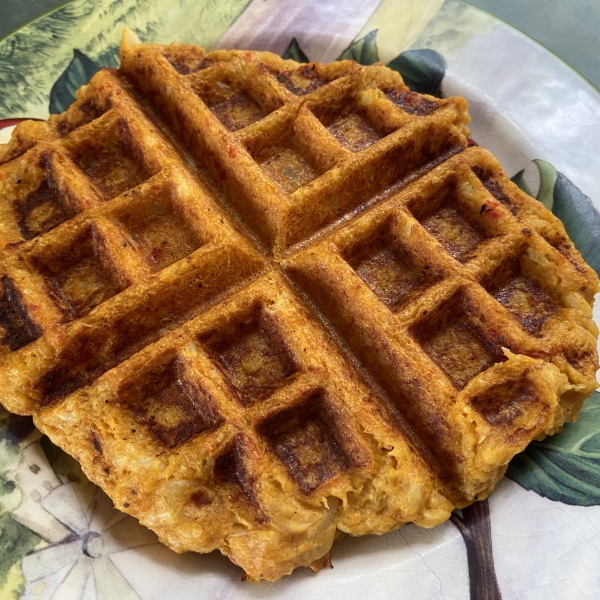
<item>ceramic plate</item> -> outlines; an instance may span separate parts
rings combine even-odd
[[[479,598],[512,600],[600,598],[600,395],[596,394],[584,404],[579,423],[568,425],[562,435],[531,445],[512,465],[489,500],[429,531],[411,526],[383,536],[341,540],[332,551],[334,568],[315,575],[303,568],[275,583],[248,584],[241,581],[241,571],[221,555],[174,554],[132,518],[116,511],[110,500],[84,477],[76,463],[34,430],[30,419],[0,412],[0,598],[70,600],[233,598],[327,599],[335,597],[407,600]],[[24,118],[43,118],[67,108],[75,93],[101,66],[116,66],[118,41],[124,24],[136,31],[144,41],[199,43],[206,47],[266,49],[301,60],[331,61],[343,55],[366,65],[378,60],[400,71],[414,90],[441,95],[459,94],[469,99],[473,140],[495,153],[514,180],[558,215],[587,261],[598,271],[600,263],[600,179],[600,94],[567,66],[535,42],[488,15],[455,0],[364,0],[287,2],[256,0],[103,0],[96,2],[75,0],[0,41],[0,140],[6,141],[14,124]]]

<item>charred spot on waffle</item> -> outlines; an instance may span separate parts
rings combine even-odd
[[[79,333],[72,341],[69,347],[59,354],[56,365],[44,373],[36,383],[36,387],[40,390],[41,395],[40,406],[45,407],[52,405],[72,392],[90,383],[97,377],[117,363],[116,359],[109,346],[110,335],[107,330],[86,328],[87,330]],[[109,347],[108,351],[101,351],[105,345]]]
[[[537,332],[548,317],[556,311],[556,306],[549,296],[544,293],[536,283],[523,276],[515,276],[501,287],[495,290],[493,294],[495,298],[509,310],[525,329],[532,333]]]
[[[542,237],[556,250],[569,261],[574,268],[580,273],[587,276],[587,264],[583,262],[578,252],[567,237],[561,234],[541,232]],[[588,295],[587,301],[592,302],[593,295]]]
[[[206,57],[204,51],[194,46],[181,45],[173,48],[170,52],[165,52],[164,56],[178,73],[185,75],[191,74],[207,68],[213,64],[212,60]]]
[[[196,93],[220,122],[230,131],[234,132],[244,128],[260,120],[281,104],[268,107],[252,94],[251,90],[238,86],[228,75],[220,75],[214,80],[210,79],[197,81],[195,85]]]
[[[517,259],[504,264],[494,276],[493,281],[486,286],[491,295],[502,304],[525,329],[533,334],[538,333],[545,321],[556,312],[558,308],[555,302],[540,288],[539,284],[525,274]]]
[[[56,126],[59,134],[64,137],[72,131],[76,129],[92,122],[104,114],[110,107],[110,101],[106,102],[105,105],[100,105],[95,98],[89,98],[76,107],[71,109],[68,114],[61,119]]]
[[[89,384],[105,372],[164,335],[196,314],[199,307],[222,291],[223,285],[232,286],[256,271],[257,266],[250,264],[235,272],[226,264],[221,269],[218,276],[224,282],[221,287],[214,279],[211,285],[200,287],[198,277],[185,277],[179,285],[163,288],[160,294],[147,294],[141,311],[139,305],[128,306],[113,322],[111,328],[82,326],[71,338],[71,343],[58,354],[55,366],[50,369],[36,382],[35,387],[40,390],[42,406],[48,406],[62,399],[72,392]]]
[[[512,380],[493,385],[480,394],[474,396],[469,399],[469,405],[476,411],[491,425],[495,427],[502,426],[510,426],[532,406],[539,403],[535,388],[527,378]]]
[[[107,255],[103,239],[95,224],[91,223],[66,247],[51,255],[45,254],[34,259],[35,265],[44,278],[46,290],[68,319],[79,318],[86,315],[95,307],[126,288],[128,283],[119,276],[111,260]]]
[[[459,262],[464,263],[472,258],[477,247],[488,237],[483,227],[472,218],[461,204],[455,184],[451,183],[444,186],[436,198],[424,212],[420,206],[418,198],[411,203],[411,209],[416,218],[427,231],[441,243],[449,254]]]
[[[50,369],[36,382],[35,387],[40,390],[41,396],[40,406],[44,407],[52,405],[61,400],[71,393],[91,383],[98,377],[142,348],[160,337],[160,328],[162,321],[158,307],[149,304],[147,314],[125,312],[112,331],[101,327],[86,327],[73,336],[70,346],[64,349],[57,357],[56,365]],[[174,319],[172,313],[169,318]]]
[[[267,112],[265,109],[251,99],[249,95],[243,92],[237,92],[229,98],[209,108],[228,130],[235,131],[246,127],[266,116]]]
[[[95,136],[80,142],[76,147],[71,149],[72,160],[92,181],[95,186],[106,199],[111,199],[147,180],[151,175],[147,170],[138,154],[137,144],[125,119],[120,117],[112,127],[99,139]]]
[[[253,508],[257,515],[258,523],[266,523],[268,518],[261,509],[255,490],[256,478],[247,465],[256,460],[257,450],[251,440],[245,435],[238,432],[215,459],[213,472],[216,484],[232,486]]]
[[[312,64],[308,64],[292,70],[281,72],[277,75],[277,80],[290,91],[295,94],[300,96],[308,94],[325,85],[327,81],[321,77],[316,70],[316,65]]]
[[[267,174],[278,186],[284,193],[289,194],[306,185],[322,174],[323,170],[302,146],[293,132],[282,138],[276,139],[257,150],[249,149],[252,156]]]
[[[41,394],[41,407],[50,406],[75,391],[90,384],[102,374],[163,335],[165,324],[171,329],[181,323],[181,317],[187,313],[193,300],[189,294],[174,289],[165,299],[159,296],[149,297],[144,311],[135,309],[124,312],[114,324],[112,329],[101,327],[84,327],[74,335],[69,346],[58,354],[55,366],[50,369],[34,384]]]
[[[229,325],[227,331],[216,332],[205,341],[211,352],[231,383],[240,393],[238,400],[245,405],[249,405],[258,400],[262,400],[284,384],[298,369],[291,352],[272,317],[258,307],[249,316]]]
[[[360,152],[391,133],[394,129],[383,126],[370,117],[364,107],[359,106],[353,101],[348,101],[344,103],[332,105],[327,103],[311,107],[312,112],[334,137],[344,146],[353,152]]]
[[[68,203],[68,194],[59,191],[56,183],[48,174],[41,182],[37,188],[21,198],[15,200],[14,207],[17,224],[24,239],[29,240],[53,229],[74,216],[78,212]]]
[[[491,172],[475,165],[472,169],[475,174],[484,186],[492,195],[495,198],[511,210],[512,214],[516,215],[517,211],[516,207],[513,206],[508,196],[504,192],[501,185]]]
[[[360,242],[353,248],[345,254],[345,258],[355,271],[384,304],[390,308],[398,307],[413,299],[427,287],[439,278],[433,269],[417,260],[396,238],[391,231],[392,223],[386,223],[367,239]]]
[[[339,410],[322,390],[317,390],[304,400],[292,407],[280,411],[263,420],[258,428],[258,432],[267,442],[269,446],[285,467],[291,479],[296,483],[303,494],[309,494],[338,474],[351,468],[365,466],[367,458],[363,450],[356,441]]]
[[[204,506],[208,506],[213,503],[213,499],[207,491],[200,489],[191,494],[190,498],[190,502],[196,506],[200,508]]]
[[[587,376],[594,377],[597,369],[597,363],[598,359],[596,351],[593,348],[587,349],[584,347],[580,348],[564,349],[564,354],[567,361],[573,368]]]
[[[590,364],[594,365],[594,357],[593,352],[583,352],[568,356],[568,361],[570,365],[579,371],[585,370],[583,369]]]
[[[137,422],[145,427],[156,440],[168,448],[178,447],[194,438],[204,431],[213,430],[224,422],[216,407],[215,403],[209,395],[185,376],[184,370],[178,360],[174,358],[146,372],[140,379],[122,385],[118,393],[118,401],[127,407]]]
[[[102,445],[101,444],[100,439],[97,432],[92,429],[90,432],[90,440],[93,446],[96,453],[102,455],[103,453]]]
[[[118,225],[125,228],[127,232],[126,236],[134,248],[143,255],[146,261],[154,271],[158,271],[170,265],[191,254],[203,245],[203,241],[194,229],[188,225],[182,212],[169,196],[162,189],[160,193],[149,193],[149,197],[142,200],[134,205],[131,209],[124,211],[117,215]]]
[[[500,333],[482,328],[479,324],[480,316],[476,308],[465,298],[463,293],[459,291],[435,311],[414,325],[411,330],[412,335],[428,355],[448,377],[456,389],[460,391],[477,375],[495,364],[506,360],[501,347],[509,345]]]
[[[412,91],[402,91],[395,88],[390,90],[383,90],[389,100],[408,114],[420,116],[425,116],[430,114],[439,108],[441,103]]]
[[[4,275],[1,280],[0,315],[0,333],[2,336],[0,342],[5,345],[13,351],[25,346],[39,338],[43,334],[41,330],[31,318],[25,306],[21,292],[16,287],[11,279]]]

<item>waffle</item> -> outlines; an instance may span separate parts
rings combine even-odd
[[[32,415],[38,428],[79,461],[88,477],[108,492],[116,507],[138,518],[176,552],[221,550],[253,580],[275,580],[299,566],[323,566],[337,534],[381,534],[411,522],[428,528],[446,520],[452,510],[486,497],[505,471],[508,461],[534,438],[558,432],[596,386],[597,334],[590,307],[599,283],[553,215],[511,183],[490,153],[468,143],[466,102],[460,98],[437,99],[408,91],[398,74],[378,64],[364,68],[351,61],[302,65],[265,52],[205,51],[196,46],[142,44],[127,30],[121,45],[121,70],[100,70],[67,111],[42,123],[22,123],[0,152],[1,367],[2,404],[15,413]]]

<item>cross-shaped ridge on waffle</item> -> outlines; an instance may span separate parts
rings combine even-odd
[[[466,102],[460,98],[437,99],[408,91],[398,74],[379,65],[364,68],[351,61],[302,65],[264,52],[204,51],[197,46],[142,44],[129,32],[124,33],[120,71],[100,70],[65,114],[20,125],[0,154],[2,274],[0,307],[2,404],[14,412],[33,415],[37,426],[80,462],[86,474],[109,494],[117,507],[139,518],[176,551],[218,549],[244,568],[250,578],[273,580],[301,565],[322,566],[338,530],[355,535],[386,532],[410,521],[430,527],[493,489],[511,457],[539,435],[554,433],[573,418],[595,385],[597,331],[589,308],[599,283],[550,212],[511,183],[490,153],[468,144]]]

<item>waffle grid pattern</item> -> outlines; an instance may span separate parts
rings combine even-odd
[[[138,517],[176,551],[221,549],[253,579],[276,579],[299,565],[320,565],[339,530],[356,535],[389,531],[411,521],[428,527],[446,519],[454,508],[488,495],[513,455],[539,434],[557,432],[565,420],[572,420],[595,385],[597,331],[590,310],[598,279],[570,244],[559,221],[510,183],[490,153],[466,143],[466,103],[460,98],[439,100],[409,92],[397,74],[377,65],[362,68],[352,62],[300,65],[266,53],[216,51],[206,55],[199,47],[143,45],[125,36],[121,71],[100,71],[67,112],[44,123],[23,123],[0,154],[2,298],[0,304],[3,404],[14,412],[33,415],[38,427],[79,460],[89,477],[104,488],[118,507]]]
[[[594,325],[589,336],[571,327],[583,310],[590,318],[581,295],[587,291],[587,278],[570,267],[569,260],[514,214],[527,208],[499,202],[475,174],[499,168],[487,151],[471,147],[421,178],[418,182],[310,248],[283,262],[287,271],[317,307],[327,322],[343,336],[353,355],[360,356],[369,371],[375,375],[409,423],[409,429],[419,432],[412,440],[430,460],[441,479],[456,477],[455,487],[469,490],[473,497],[490,475],[487,465],[479,466],[455,454],[461,443],[453,433],[461,429],[454,411],[457,405],[470,406],[474,377],[506,359],[502,348],[519,355],[538,357],[545,353],[560,368],[567,356],[592,378],[595,372]],[[500,393],[499,400],[479,415],[491,425],[507,425],[503,446],[521,443],[510,407],[505,415],[500,405],[512,406]],[[535,226],[543,235],[556,226],[549,214]],[[563,405],[568,421],[576,408],[564,398]],[[523,362],[522,369],[515,369],[516,380],[531,367]],[[540,406],[533,400],[528,410],[533,416]],[[569,280],[563,279],[564,271],[571,271]],[[421,381],[427,381],[427,388],[422,390]]]

